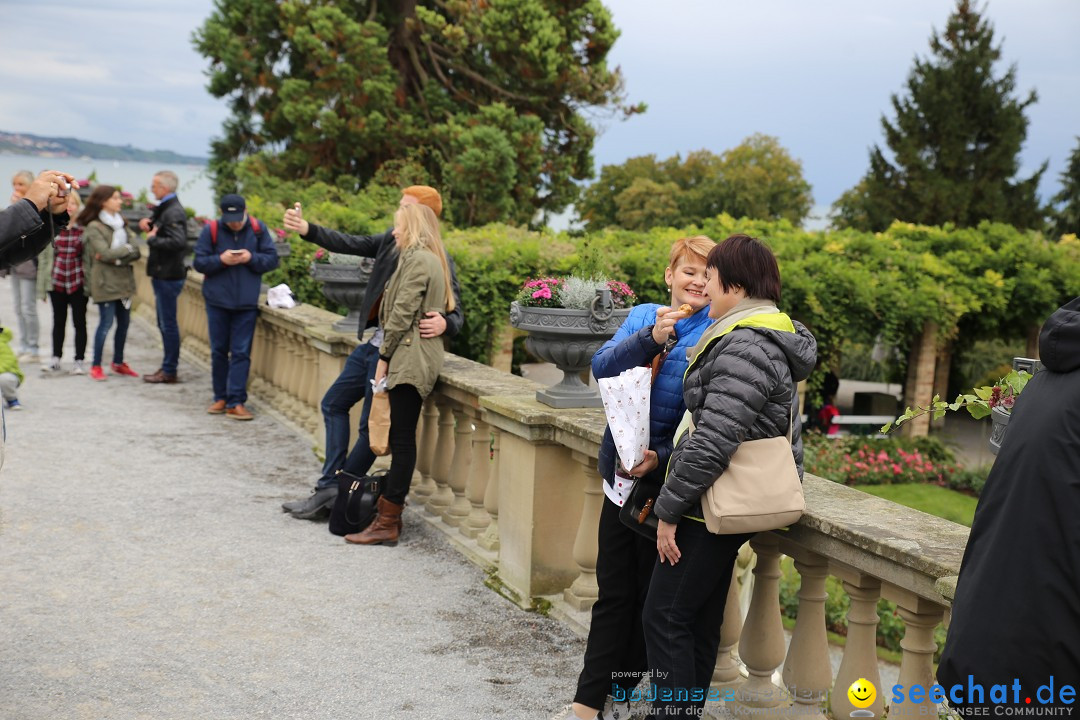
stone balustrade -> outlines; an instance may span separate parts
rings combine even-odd
[[[735,586],[731,589],[713,684],[736,694],[726,705],[736,713],[823,717],[825,703],[836,717],[851,717],[847,687],[861,677],[878,687],[877,699],[870,709],[879,718],[891,693],[881,685],[875,647],[878,598],[893,600],[906,627],[899,683],[932,685],[933,631],[947,617],[968,529],[808,474],[804,483],[808,510],[798,524],[786,530],[759,534],[749,543],[756,554],[753,591],[744,621]],[[536,383],[448,353],[438,386],[425,403],[420,422],[418,464],[410,498],[412,523],[421,517],[488,572],[490,586],[524,608],[562,607],[586,611],[596,599],[597,524],[604,496],[595,463],[606,423],[601,410],[555,410],[535,401]],[[252,394],[321,444],[320,397],[339,372],[357,340],[329,329],[338,316],[308,306],[279,310],[262,307],[252,357]],[[850,598],[848,637],[839,669],[834,678],[829,662],[824,610],[826,577],[839,578]],[[200,278],[192,274],[179,301],[183,349],[196,359],[209,360]],[[801,579],[797,620],[788,645],[781,621],[778,593],[781,554],[792,557]],[[890,716],[936,713],[933,708],[913,705],[890,709]],[[139,300],[152,307],[152,291],[140,272]],[[734,659],[736,647],[745,674]]]

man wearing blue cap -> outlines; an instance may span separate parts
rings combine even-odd
[[[262,274],[278,267],[279,261],[276,250],[267,228],[247,215],[245,199],[240,195],[230,194],[223,197],[221,204],[221,221],[213,221],[204,227],[196,244],[194,268],[204,274],[203,291],[208,321],[212,367],[213,402],[206,411],[211,414],[223,414],[235,420],[251,420],[254,416],[243,406],[247,399],[246,387],[250,368],[250,351],[257,321]]]

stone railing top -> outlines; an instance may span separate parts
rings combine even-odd
[[[440,374],[438,391],[443,392],[452,389],[461,391],[476,398],[484,396],[522,395],[533,396],[540,386],[532,381],[447,352],[444,359],[444,365]]]
[[[963,526],[807,473],[804,480],[807,511],[798,524],[787,531],[776,533],[779,537],[840,561],[858,570],[937,602],[951,600],[947,582],[937,582],[958,574],[969,530]]]

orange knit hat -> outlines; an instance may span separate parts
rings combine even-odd
[[[406,188],[402,190],[402,195],[412,196],[435,212],[436,216],[441,216],[442,206],[442,200],[439,192],[430,186],[420,185],[414,185]]]

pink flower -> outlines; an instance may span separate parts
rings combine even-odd
[[[877,456],[877,460],[884,462],[888,462],[890,459],[888,455],[885,451],[880,451]]]
[[[532,293],[531,297],[535,299],[552,299],[552,294],[550,288],[546,287],[542,287],[542,288]]]
[[[901,472],[901,468],[898,464],[894,463],[892,464],[893,474],[898,476]]]

